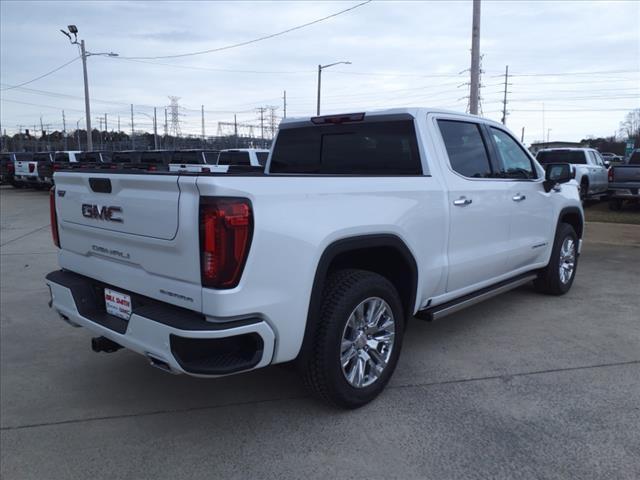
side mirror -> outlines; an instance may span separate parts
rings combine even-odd
[[[608,160],[604,160],[604,165],[607,169],[608,168],[611,166],[611,162]]]
[[[545,178],[543,185],[547,193],[556,185],[568,182],[575,178],[575,171],[570,163],[553,163],[546,165]]]

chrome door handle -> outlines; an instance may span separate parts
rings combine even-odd
[[[453,201],[453,204],[456,206],[464,206],[468,205],[472,203],[472,200],[464,197],[460,197],[459,199]]]
[[[518,202],[522,201],[526,199],[526,196],[524,195],[518,194],[514,196],[513,195],[512,200]]]

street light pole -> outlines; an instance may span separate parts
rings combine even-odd
[[[60,31],[69,38],[70,43],[73,45],[79,45],[80,49],[83,68],[84,87],[85,107],[85,113],[87,136],[87,150],[89,151],[93,150],[92,131],[91,123],[90,104],[87,64],[87,57],[93,55],[111,56],[112,57],[118,56],[118,54],[112,52],[104,53],[95,53],[87,52],[85,48],[85,41],[83,40],[78,41],[77,37],[78,31],[77,27],[74,25],[68,25],[68,32],[64,30]],[[72,40],[71,33],[74,36]]]
[[[351,61],[341,61],[330,64],[326,65],[318,65],[318,69],[317,92],[317,115],[320,116],[321,90],[321,80],[322,70],[339,64],[351,64]]]
[[[80,40],[80,45],[81,55],[83,67],[84,89],[85,103],[85,112],[87,135],[87,150],[92,152],[93,148],[92,135],[90,105],[89,94],[88,77],[85,44],[84,40]]]
[[[317,114],[319,117],[320,113],[320,109],[321,93],[321,79],[322,67],[319,63],[318,68],[317,91]]]

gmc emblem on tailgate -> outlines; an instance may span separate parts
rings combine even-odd
[[[92,204],[82,204],[82,215],[87,218],[97,219],[102,220],[120,223],[124,220],[121,216],[122,208],[117,206],[100,206]]]

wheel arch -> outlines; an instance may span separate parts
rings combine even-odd
[[[583,236],[584,228],[584,219],[582,213],[578,207],[566,207],[561,210],[559,215],[558,220],[556,227],[556,233],[560,223],[567,223],[573,227],[577,235],[580,240]]]
[[[319,320],[319,312],[326,279],[333,270],[344,268],[358,268],[375,272],[382,275],[394,284],[400,296],[404,311],[405,318],[409,318],[413,313],[415,306],[418,283],[418,271],[417,264],[413,255],[403,240],[394,234],[374,234],[349,237],[337,240],[326,247],[321,256],[316,268],[308,309],[304,336],[298,356],[298,361],[303,363],[314,338]]]

